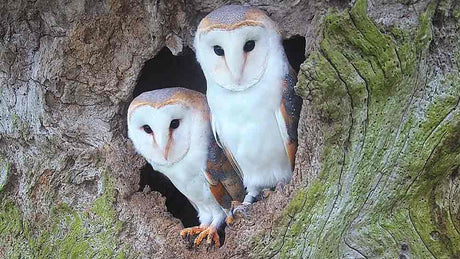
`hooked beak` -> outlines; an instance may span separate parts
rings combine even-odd
[[[166,161],[167,160],[170,147],[171,143],[171,139],[169,135],[161,135],[157,134],[157,144],[161,151],[162,149],[163,151],[163,157]]]
[[[235,51],[235,53],[227,53],[229,54],[225,56],[227,66],[230,71],[231,74],[236,83],[239,85],[241,80],[244,69],[246,58],[245,53],[241,51]]]
[[[168,157],[167,159],[169,151],[171,142],[169,139],[168,142],[164,150],[163,156],[165,160],[168,160]]]

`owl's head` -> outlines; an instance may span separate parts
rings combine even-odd
[[[197,58],[200,63],[208,81],[212,81],[222,87],[232,91],[242,91],[258,83],[264,75],[266,71],[269,59],[274,55],[279,54],[284,52],[281,42],[281,36],[278,28],[275,22],[270,19],[264,12],[256,8],[244,6],[231,5],[221,7],[208,14],[200,23],[195,38],[194,45],[196,50]]]
[[[166,88],[142,93],[131,102],[128,112],[128,134],[138,152],[143,156],[151,163],[163,166],[170,166],[182,160],[188,153],[194,139],[199,138],[205,133],[203,127],[208,126],[208,112],[205,97],[201,93],[183,88]]]

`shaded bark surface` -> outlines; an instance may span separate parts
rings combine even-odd
[[[456,1],[359,1],[350,3],[339,1],[251,1],[279,23],[285,37],[305,35],[307,59],[301,67],[297,90],[304,100],[299,132],[300,142],[293,181],[264,200],[253,205],[248,216],[227,230],[222,248],[189,248],[190,242],[179,237],[181,223],[167,212],[164,199],[159,193],[147,190],[139,192],[139,170],[146,162],[135,153],[126,135],[126,111],[144,63],[153,58],[165,46],[176,54],[191,46],[195,28],[201,18],[225,1],[2,1],[0,8],[0,258],[39,258],[65,256],[148,258],[195,258],[199,256],[225,258],[453,258],[460,257],[460,183],[458,172],[460,157],[459,99],[460,93],[458,32],[460,12]]]

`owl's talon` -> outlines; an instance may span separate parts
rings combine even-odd
[[[201,232],[195,240],[195,246],[199,246],[199,245],[203,240],[206,236],[207,240],[206,243],[211,244],[213,240],[214,242],[216,247],[220,247],[220,241],[219,236],[215,227],[209,227],[202,232]]]
[[[237,217],[242,217],[244,218],[248,216],[248,210],[251,205],[250,203],[243,202],[243,203],[236,207],[233,212]]]
[[[233,215],[229,216],[228,216],[225,221],[228,226],[232,226],[235,222],[235,220],[233,216]]]
[[[185,228],[180,232],[180,236],[193,235],[199,234],[203,232],[208,227],[198,226],[194,226],[196,227]]]

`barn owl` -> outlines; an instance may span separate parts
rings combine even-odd
[[[201,225],[181,230],[181,236],[199,234],[195,240],[195,245],[199,245],[205,237],[208,243],[214,242],[216,246],[220,246],[217,230],[225,220],[232,221],[231,208],[233,202],[243,201],[245,193],[241,175],[233,167],[222,150],[218,146],[214,139],[209,120],[209,109],[206,102],[206,98],[201,93],[183,88],[176,87],[156,90],[142,93],[131,102],[128,111],[128,134],[137,152],[141,154],[152,166],[156,170],[167,176],[179,191],[183,193],[190,201],[197,211]]]
[[[218,8],[201,20],[194,39],[197,59],[201,66],[207,81],[207,98],[212,116],[212,129],[219,144],[241,168],[247,192],[244,202],[246,205],[253,202],[262,190],[271,188],[290,181],[297,147],[297,129],[300,111],[301,99],[295,93],[296,74],[289,64],[282,45],[282,39],[277,24],[262,11],[256,8],[244,6],[230,5]]]

